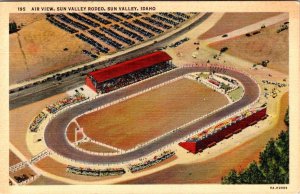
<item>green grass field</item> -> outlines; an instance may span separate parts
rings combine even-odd
[[[228,95],[233,101],[234,102],[238,100],[242,97],[243,93],[243,88],[242,87],[238,87],[238,88],[228,93]]]

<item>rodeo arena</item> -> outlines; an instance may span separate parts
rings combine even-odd
[[[173,64],[171,56],[162,51],[157,51],[122,62],[88,73],[85,78],[85,85],[77,89],[68,96],[54,103],[47,105],[32,121],[28,128],[28,137],[31,141],[42,142],[46,148],[34,156],[30,161],[17,163],[9,168],[11,173],[21,169],[27,169],[31,176],[25,173],[14,176],[18,184],[26,184],[32,181],[41,174],[32,164],[37,163],[47,157],[52,157],[64,163],[68,163],[65,169],[66,173],[83,176],[101,177],[122,176],[146,170],[166,161],[171,161],[177,157],[176,152],[186,150],[188,155],[200,153],[200,158],[202,152],[216,145],[224,139],[228,139],[267,117],[266,105],[257,103],[260,94],[260,90],[255,81],[247,75],[233,68],[212,64],[196,64],[179,67]],[[100,142],[85,134],[85,130],[79,123],[76,118],[96,112],[161,87],[184,78],[189,79],[210,88],[223,95],[229,100],[228,104],[210,113],[195,119],[159,136],[128,149],[117,148],[107,143]],[[80,146],[88,143],[94,143],[111,151],[101,153],[84,149]],[[230,97],[230,91],[240,90],[239,98]]]

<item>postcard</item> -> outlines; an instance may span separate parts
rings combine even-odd
[[[1,192],[8,193],[205,193],[300,193],[299,170],[299,6],[296,2],[178,2],[51,2],[1,3],[1,86],[2,116],[1,149],[2,159]]]

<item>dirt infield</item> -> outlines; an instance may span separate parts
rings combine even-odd
[[[271,13],[266,12],[258,13],[260,12],[254,13],[256,12],[249,13],[243,12],[239,12],[241,13],[225,13],[221,19],[216,23],[216,25],[200,36],[198,37],[201,39],[205,39],[210,38],[224,34],[229,32],[255,23],[273,16],[279,15],[281,13],[277,12],[269,12]]]
[[[70,124],[67,129],[66,133],[67,137],[70,142],[74,142],[75,140],[75,128],[78,126],[73,122],[71,123]]]
[[[10,150],[9,151],[9,166],[15,165],[16,164],[22,162],[22,160]]]
[[[259,136],[248,141],[238,146],[232,150],[224,153],[215,158],[206,161],[193,164],[181,165],[176,165],[156,173],[143,177],[133,180],[124,182],[124,184],[179,184],[183,183],[187,184],[198,183],[221,183],[221,177],[224,176],[233,168],[240,170],[246,167],[250,163],[254,160],[258,160],[259,156],[259,152],[263,150],[266,144],[270,138],[275,138],[279,134],[281,130],[285,130],[287,128],[283,121],[286,110],[288,106],[288,93],[285,93],[281,99],[280,112],[277,125],[273,128],[265,132]],[[201,157],[201,154],[198,156]]]
[[[80,144],[77,146],[85,150],[94,152],[103,153],[111,153],[116,152],[115,150],[102,146],[96,144],[91,142],[85,142]]]
[[[285,21],[281,22],[261,30],[261,33],[248,37],[244,35],[238,37],[215,43],[208,45],[214,48],[219,50],[224,46],[228,47],[228,53],[234,56],[251,61],[254,63],[262,62],[264,60],[269,60],[270,62],[268,65],[268,67],[279,71],[288,75],[289,53],[288,35],[289,36],[288,30],[283,31],[279,33],[276,32]]]
[[[77,120],[87,136],[94,140],[108,144],[121,149],[129,149],[172,130],[181,125],[192,120],[208,113],[228,103],[226,97],[218,93],[207,87],[189,79],[182,79],[162,87],[143,94],[105,109],[80,117]]]
[[[81,53],[82,49],[90,50],[92,47],[77,38],[66,32],[52,25],[44,19],[34,22],[24,27],[16,33],[10,34],[9,38],[10,46],[9,50],[10,54],[9,58],[10,64],[10,84],[14,84],[24,80],[40,76],[40,75],[45,74],[62,69],[62,68],[90,60],[89,57]],[[69,50],[64,51],[65,47]]]

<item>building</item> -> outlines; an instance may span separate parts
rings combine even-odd
[[[153,53],[142,56],[123,62],[89,73],[85,79],[86,85],[96,92],[99,93],[105,93],[141,80],[158,74],[163,71],[167,71],[175,67],[171,64],[171,58],[166,52],[158,51]]]
[[[267,116],[266,111],[266,107],[260,107],[260,108],[250,111],[248,111],[245,113],[236,117],[234,117],[216,126],[209,128],[212,129],[211,131],[207,130],[193,137],[188,139],[184,142],[180,142],[179,145],[190,152],[194,153],[195,154],[199,152],[201,152],[205,149],[213,146],[224,139],[228,139],[229,138],[234,134],[241,132],[244,129],[255,124],[259,121],[265,119]]]

